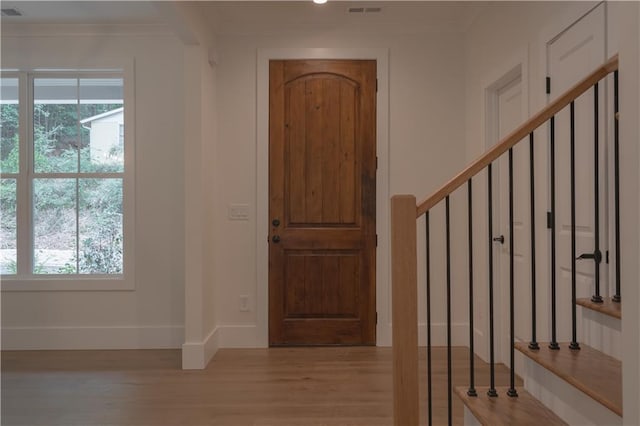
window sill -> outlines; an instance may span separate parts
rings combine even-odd
[[[131,291],[135,290],[134,280],[126,279],[122,276],[112,277],[59,277],[29,278],[7,277],[2,277],[0,285],[1,292],[26,292],[49,291]]]

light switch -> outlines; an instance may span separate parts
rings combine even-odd
[[[230,204],[228,207],[228,217],[230,220],[249,221],[249,205],[245,204]]]

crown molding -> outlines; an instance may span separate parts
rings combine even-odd
[[[98,35],[103,36],[164,36],[175,35],[169,26],[159,24],[39,24],[35,23],[31,24],[26,24],[4,23],[2,26],[2,37],[45,37],[92,36]]]

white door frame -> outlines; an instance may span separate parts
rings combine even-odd
[[[378,165],[376,191],[376,225],[378,237],[378,245],[376,253],[376,307],[378,314],[378,321],[376,333],[378,346],[391,346],[390,271],[389,164],[389,51],[385,48],[258,48],[257,53],[257,138],[256,225],[256,323],[254,340],[259,347],[268,347],[268,322],[269,317],[268,296],[268,278],[269,274],[267,237],[269,233],[268,213],[269,199],[268,175],[269,133],[269,61],[273,59],[361,59],[376,60],[378,84],[376,125]]]
[[[522,113],[525,118],[529,116],[528,87],[528,48],[525,47],[502,66],[496,69],[485,82],[482,86],[484,90],[484,113],[485,135],[484,144],[485,152],[499,141],[499,131],[497,123],[498,117],[498,99],[499,91],[517,78],[521,78],[522,98]],[[494,282],[494,336],[495,362],[509,363],[506,341],[509,330],[509,308],[504,302],[504,298],[508,296],[508,288],[502,288],[500,283],[507,281],[499,276],[502,269],[501,256],[495,245],[493,245],[494,253]],[[499,185],[499,168],[495,163],[492,170],[493,182],[493,231],[495,235],[487,235],[488,238],[492,238],[501,232],[500,222],[507,218],[500,218],[499,195],[496,189]],[[486,338],[486,354],[478,354],[488,360],[489,338],[488,307],[487,305]],[[488,291],[488,275],[487,277],[487,293]],[[505,235],[506,240],[509,235]]]

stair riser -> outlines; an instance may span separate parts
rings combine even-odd
[[[517,355],[525,360],[524,377],[525,389],[565,421],[572,425],[616,426],[622,424],[622,418],[554,374],[522,354]]]
[[[621,320],[583,307],[579,306],[578,318],[581,319],[578,328],[580,342],[588,345],[621,361],[622,351]]]
[[[471,412],[465,405],[464,410],[464,426],[482,426],[482,425]]]

